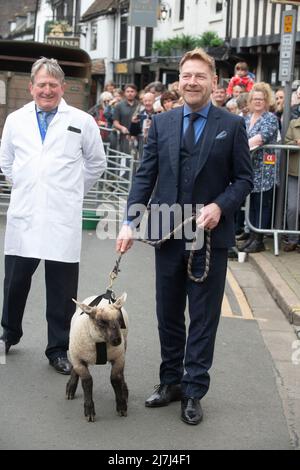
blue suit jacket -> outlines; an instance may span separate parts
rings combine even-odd
[[[252,179],[252,169],[248,141],[243,118],[232,114],[227,111],[212,105],[209,112],[207,122],[203,133],[202,140],[193,187],[193,203],[206,205],[215,202],[221,208],[222,214],[219,224],[212,232],[212,247],[227,248],[235,245],[234,214],[240,207],[253,186]],[[183,114],[183,108],[177,108],[168,112],[153,116],[152,125],[149,131],[147,146],[145,145],[142,161],[134,180],[127,202],[127,220],[131,221],[135,219],[134,213],[129,210],[133,204],[141,204],[148,205],[151,197],[150,207],[153,203],[156,211],[157,205],[164,204],[172,205],[178,202],[180,159],[180,150]]]

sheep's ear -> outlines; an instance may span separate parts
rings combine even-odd
[[[97,309],[94,307],[89,306],[83,303],[78,302],[74,299],[72,299],[74,303],[76,303],[83,312],[91,316],[91,317],[95,317],[95,316]]]
[[[125,291],[116,301],[114,304],[115,307],[119,309],[122,308],[122,307],[126,301],[127,295],[127,294]]]

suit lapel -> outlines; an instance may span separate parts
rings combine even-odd
[[[212,105],[210,110],[208,116],[207,122],[202,136],[202,140],[200,148],[195,177],[197,177],[200,172],[205,164],[207,160],[212,146],[214,142],[215,138],[219,131],[220,123],[220,115],[219,111],[216,107]]]
[[[181,143],[182,124],[183,114],[183,107],[181,108],[177,108],[173,111],[170,111],[169,130],[168,128],[169,134],[169,154],[171,166],[175,176],[177,182],[179,170],[180,151]]]

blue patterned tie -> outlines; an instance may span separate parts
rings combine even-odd
[[[39,119],[40,129],[42,140],[43,141],[44,141],[46,134],[49,122],[48,123],[48,119],[51,114],[51,112],[39,111]]]

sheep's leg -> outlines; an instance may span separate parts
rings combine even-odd
[[[117,362],[112,363],[111,376],[111,383],[115,393],[116,401],[116,409],[119,416],[127,416],[127,412],[128,390],[127,385],[124,378],[124,362],[121,364]]]
[[[74,399],[78,383],[79,377],[79,376],[72,367],[71,376],[66,386],[66,398],[69,399]]]
[[[82,385],[84,393],[84,414],[88,422],[94,422],[95,420],[95,411],[93,399],[92,394],[93,396],[93,380],[87,369],[87,374],[81,379],[82,381]]]

